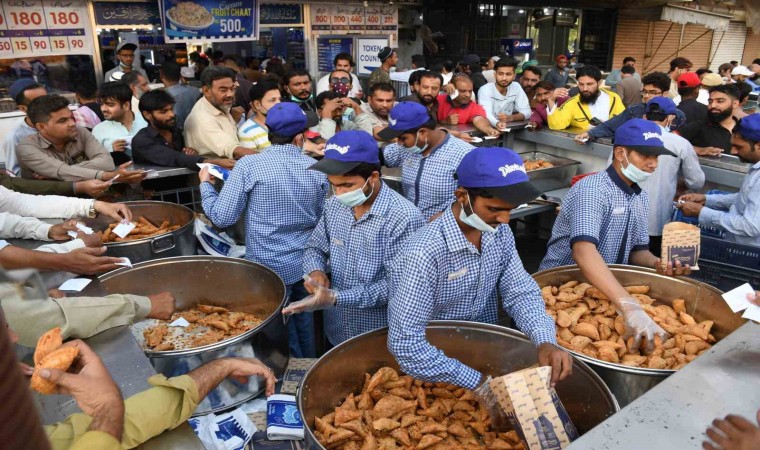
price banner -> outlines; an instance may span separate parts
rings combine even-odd
[[[197,41],[201,40],[215,42],[225,42],[257,40],[259,32],[259,0],[197,0],[193,1],[161,0],[166,43]]]
[[[88,16],[86,0],[0,0],[0,8],[2,8],[2,21],[0,25],[0,59],[6,59],[63,54],[79,54],[92,55],[94,51],[92,33]]]
[[[311,7],[311,29],[316,34],[334,34],[338,35],[347,34],[396,34],[398,30],[398,9],[393,6],[369,6],[321,5]]]

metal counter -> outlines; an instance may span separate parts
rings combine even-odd
[[[760,325],[749,322],[719,342],[709,351],[677,372],[616,414],[584,435],[567,448],[571,450],[612,449],[621,450],[639,450],[643,448],[684,450],[701,448],[701,443],[705,438],[704,433],[714,419],[733,414],[744,416],[753,424],[760,404],[760,390],[757,385],[760,380]]]
[[[595,172],[606,169],[613,148],[611,139],[607,138],[598,139],[582,145],[575,142],[573,137],[585,131],[577,128],[571,128],[561,131],[545,129],[533,132],[525,130],[516,131],[514,148],[518,153],[528,151],[538,151],[576,160],[581,162],[581,173]],[[703,191],[716,188],[734,191],[738,190],[743,182],[744,176],[749,170],[750,164],[740,162],[737,158],[731,155],[722,155],[718,157],[698,157],[706,178],[706,185]]]
[[[168,167],[155,165],[135,163],[132,168],[134,170],[153,170],[158,174],[150,180],[155,179],[164,178],[176,176],[198,174],[198,171],[191,170],[187,168],[181,167]]]

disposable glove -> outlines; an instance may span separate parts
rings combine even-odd
[[[305,283],[316,289],[313,294],[299,301],[292,303],[283,309],[283,314],[288,315],[303,313],[330,308],[335,305],[337,298],[337,291],[326,288],[313,281],[310,277],[306,276]]]
[[[626,331],[624,337],[626,340],[630,337],[634,337],[634,348],[639,348],[642,339],[645,338],[647,342],[645,352],[650,353],[654,350],[654,342],[655,336],[659,336],[662,342],[666,341],[668,337],[668,333],[658,325],[647,314],[641,306],[638,300],[632,297],[625,297],[620,299],[619,304],[619,312],[623,317],[625,321]]]

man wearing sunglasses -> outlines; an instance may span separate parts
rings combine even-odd
[[[334,60],[334,70],[340,70],[349,73],[351,78],[350,83],[344,83],[347,84],[351,84],[352,88],[348,95],[349,97],[353,98],[362,99],[363,95],[362,88],[358,78],[351,70],[356,66],[351,55],[347,53],[339,53]],[[316,88],[317,95],[329,90],[331,90],[332,80],[332,74],[327,74],[318,80]]]

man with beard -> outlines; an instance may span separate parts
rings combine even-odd
[[[131,72],[123,76],[120,81],[126,85],[131,89],[133,95],[131,100],[132,106],[132,111],[139,111],[139,100],[142,95],[150,90],[149,82],[146,76],[138,72]]]
[[[391,84],[383,83],[378,83],[369,88],[369,93],[368,102],[361,105],[362,114],[360,114],[354,119],[361,129],[371,134],[377,140],[381,140],[378,135],[378,132],[387,127],[390,110],[395,106],[395,89]],[[363,117],[361,124],[358,120]]]
[[[601,124],[625,111],[625,107],[621,99],[616,93],[599,87],[599,83],[602,75],[600,70],[593,66],[588,65],[577,69],[577,76],[579,93],[569,99],[560,107],[551,107],[547,108],[548,123],[550,128],[554,130],[563,130],[569,127],[577,127],[585,130],[592,126]]]
[[[722,153],[731,151],[731,134],[736,122],[732,116],[733,110],[739,105],[739,93],[734,85],[721,85],[710,89],[708,117],[707,123],[690,123],[676,130],[680,135],[692,143],[697,154],[701,156],[718,156]]]
[[[110,151],[115,164],[119,165],[131,160],[132,150],[132,138],[142,129],[146,127],[147,123],[140,114],[132,111],[131,101],[132,93],[127,86],[119,82],[108,82],[100,86],[98,97],[105,120],[94,127],[92,131],[93,137]]]
[[[189,147],[194,149],[202,156],[207,156],[239,159],[247,155],[255,153],[255,151],[240,145],[238,138],[237,125],[230,112],[235,100],[235,73],[229,69],[215,66],[205,70],[201,78],[203,97],[197,101],[185,123],[184,132],[185,143]]]
[[[499,136],[499,131],[492,126],[487,117],[485,110],[472,99],[473,95],[473,82],[469,76],[462,75],[452,79],[456,91],[452,94],[442,94],[437,97],[438,105],[439,106],[437,120],[443,124],[457,125],[472,124],[480,131],[487,135],[494,136]]]
[[[104,80],[105,82],[118,81],[118,78],[112,76],[119,71],[123,74],[127,74],[135,71],[141,73],[143,76],[148,77],[143,69],[133,67],[134,60],[137,47],[134,43],[123,41],[116,47],[116,56],[119,61],[119,65],[105,73]]]
[[[427,108],[431,116],[437,120],[438,108],[438,103],[436,99],[440,92],[443,84],[443,79],[442,75],[429,71],[425,71],[420,76],[420,80],[418,90],[414,93],[400,99],[401,102],[407,101],[421,104]]]
[[[752,164],[746,176],[738,193],[719,195],[688,194],[679,198],[685,202],[677,205],[685,215],[699,218],[700,225],[716,227],[727,231],[726,239],[744,244],[760,246],[760,114],[753,114],[744,118],[735,126],[731,139],[731,154],[737,156],[743,162]]]
[[[577,135],[575,139],[576,143],[581,144],[596,139],[604,137],[612,137],[617,129],[630,120],[636,118],[643,118],[645,114],[645,104],[649,102],[652,98],[660,96],[665,96],[669,90],[671,81],[669,76],[662,72],[652,72],[642,77],[643,90],[641,91],[643,104],[633,105],[627,108],[620,114],[584,133]],[[676,117],[671,124],[671,129],[678,129],[686,123],[686,115],[680,110],[676,110]]]
[[[520,86],[522,87],[530,102],[531,108],[535,107],[535,88],[541,80],[542,74],[541,69],[536,66],[528,66],[523,68],[523,71],[519,79]]]
[[[529,100],[519,83],[514,83],[515,73],[518,62],[512,58],[499,59],[494,66],[496,83],[489,83],[482,87],[478,93],[478,97],[480,104],[486,112],[486,116],[490,123],[498,129],[504,129],[508,122],[522,121],[530,117],[531,112]]]
[[[296,103],[305,112],[317,112],[317,108],[312,90],[312,81],[311,76],[305,69],[297,69],[288,73],[284,81],[285,85],[285,92],[290,95],[282,100]]]
[[[182,130],[178,126],[173,108],[175,101],[171,94],[163,90],[157,90],[146,93],[140,100],[140,115],[151,124],[139,131],[133,138],[133,158],[136,163],[143,163],[169,167],[182,167],[194,170],[199,170],[197,163],[211,163],[231,169],[234,165],[235,161],[231,159],[210,159],[198,155],[194,149],[185,146]]]

